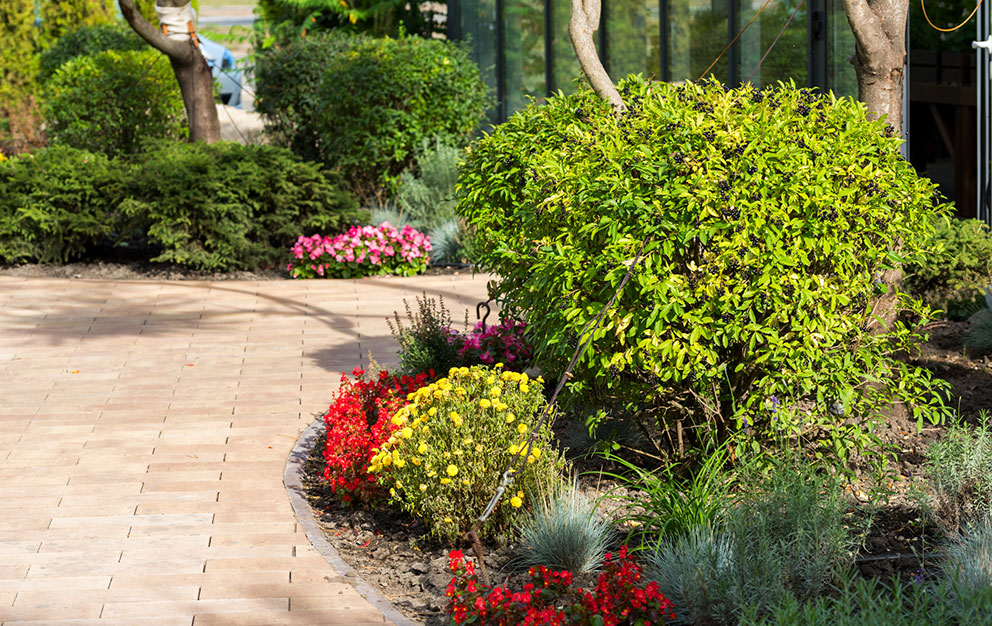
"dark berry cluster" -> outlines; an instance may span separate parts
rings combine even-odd
[[[672,162],[679,165],[684,164],[685,160],[685,155],[681,152],[676,152],[671,155]]]
[[[711,130],[707,131],[706,130],[703,134],[704,138],[708,143],[712,143],[715,139],[715,132]]]

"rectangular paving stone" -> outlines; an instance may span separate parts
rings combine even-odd
[[[293,599],[311,596],[334,596],[357,593],[352,585],[345,583],[291,583],[269,584],[230,584],[221,582],[205,585],[200,588],[200,599],[236,598],[241,597],[289,597],[293,609]]]
[[[50,595],[54,592],[65,593],[70,595],[86,593],[97,590],[103,590],[109,587],[111,580],[111,576],[67,576],[63,577],[30,578],[13,580],[9,579],[0,579],[0,590],[18,592],[44,592]]]
[[[194,626],[324,626],[332,624],[345,624],[349,626],[381,626],[385,623],[383,617],[376,611],[370,608],[363,611],[344,610],[340,611],[289,611],[285,612],[247,615],[227,614],[195,615]]]
[[[234,599],[191,601],[161,601],[110,603],[103,605],[102,618],[133,618],[196,615],[202,614],[243,613],[256,614],[263,612],[288,611],[289,605],[288,598],[240,598]]]
[[[205,572],[222,571],[280,570],[287,569],[318,569],[322,567],[327,567],[326,561],[319,557],[306,557],[300,558],[290,557],[280,558],[265,557],[261,558],[228,558],[207,560]]]

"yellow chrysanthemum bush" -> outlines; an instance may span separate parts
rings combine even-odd
[[[447,376],[408,395],[410,403],[395,413],[392,420],[398,428],[373,457],[369,471],[377,476],[379,483],[390,490],[391,501],[424,520],[431,534],[444,541],[452,542],[471,529],[501,482],[505,465],[526,443],[537,423],[545,403],[542,378],[531,379],[526,373],[504,371],[498,363],[493,369],[485,366],[452,368]],[[538,492],[538,487],[560,481],[565,463],[559,452],[552,447],[550,423],[540,427],[530,453],[497,507],[481,529],[482,536],[502,536],[510,531],[514,518],[526,510]]]

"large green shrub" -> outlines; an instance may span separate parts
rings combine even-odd
[[[287,147],[306,160],[317,161],[323,159],[321,150],[323,129],[319,119],[319,102],[321,90],[321,78],[328,59],[349,50],[359,39],[339,31],[303,37],[294,37],[258,56],[255,68],[256,93],[255,107],[263,117],[266,133],[274,143]]]
[[[464,144],[480,122],[488,102],[486,87],[465,46],[444,41],[407,37],[396,39],[347,38],[337,34],[317,43],[297,42],[266,54],[258,61],[257,107],[278,140],[306,158],[318,160],[341,171],[354,192],[365,202],[389,196],[397,176],[411,165],[422,140],[433,138],[452,145]]]
[[[597,414],[633,420],[658,448],[681,451],[711,433],[723,439],[736,430],[747,430],[753,445],[785,435],[819,440],[821,447],[839,455],[877,441],[871,432],[874,419],[895,399],[911,403],[917,419],[941,419],[944,406],[928,392],[935,386],[928,373],[895,359],[900,350],[911,350],[918,336],[900,321],[877,335],[867,331],[883,271],[898,260],[920,258],[941,207],[935,206],[934,185],[916,175],[881,122],[868,122],[863,104],[792,87],[756,91],[750,86],[728,91],[716,83],[667,85],[630,78],[619,86],[630,109],[620,117],[589,89],[526,108],[472,147],[462,170],[460,212],[477,228],[476,255],[481,267],[500,276],[493,290],[507,312],[527,319],[539,364],[546,373],[560,375],[588,325],[615,292],[628,269],[643,253],[630,281],[595,332],[570,384],[572,405],[604,409]]]
[[[65,34],[41,54],[39,76],[42,81],[46,81],[64,64],[77,57],[97,54],[109,50],[144,50],[148,45],[129,27],[119,24],[96,24],[77,28]]]
[[[183,139],[188,133],[183,102],[176,80],[167,58],[159,52],[148,49],[141,51],[108,50],[91,56],[83,56],[72,59],[59,68],[46,85],[47,95],[43,110],[50,141],[55,143],[102,152],[111,156],[138,152],[143,141],[153,138]]]
[[[332,173],[323,172],[318,165],[301,161],[287,150],[275,147],[224,142],[213,144],[163,144],[136,157],[133,174],[129,177],[123,209],[162,251],[152,261],[164,261],[217,270],[273,266],[282,262],[290,245],[304,232],[337,232],[361,220],[354,197],[340,190],[340,180]]]
[[[116,213],[116,204],[120,201],[124,177],[118,165],[103,155],[63,146],[56,146],[6,161],[0,161],[0,258],[5,262],[35,261],[44,262],[62,262],[82,256],[91,248],[111,240],[119,223]]]
[[[992,232],[984,222],[974,219],[949,219],[938,221],[933,239],[935,249],[919,262],[906,265],[905,287],[907,291],[933,307],[943,309],[952,319],[966,319],[978,306],[984,291],[992,285]]]

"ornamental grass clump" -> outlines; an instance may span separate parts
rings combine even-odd
[[[397,411],[391,421],[399,429],[389,437],[372,460],[368,471],[377,475],[379,484],[388,489],[393,501],[425,522],[431,535],[452,543],[472,528],[500,484],[505,466],[527,442],[545,405],[542,378],[532,379],[526,374],[504,371],[498,363],[495,367],[451,368],[448,376],[410,394],[408,405]],[[536,437],[511,486],[481,529],[482,536],[507,536],[516,518],[528,508],[540,487],[561,478],[564,461],[552,445],[551,425],[546,421],[538,430]]]
[[[591,339],[571,378],[566,402],[576,407],[603,407],[589,425],[607,418],[633,422],[660,454],[689,455],[715,436],[719,442],[747,429],[749,441],[760,448],[787,436],[834,458],[847,458],[851,450],[881,447],[873,427],[894,400],[911,408],[919,426],[947,415],[932,374],[899,358],[919,345],[921,328],[896,317],[880,328],[873,305],[896,288],[884,280],[891,267],[926,256],[936,218],[949,210],[939,204],[933,183],[919,176],[899,154],[900,141],[879,121],[868,121],[863,103],[788,85],[757,90],[749,84],[729,90],[715,81],[674,85],[630,77],[617,85],[628,108],[622,115],[588,88],[529,106],[472,145],[460,170],[459,212],[475,229],[477,267],[497,275],[492,294],[505,310],[527,322],[537,365],[551,377],[561,374],[583,338]],[[583,335],[632,268],[632,276],[597,329]],[[928,312],[920,303],[903,300],[899,303],[925,321]]]
[[[425,270],[429,261],[430,241],[424,234],[409,226],[397,229],[388,222],[384,222],[377,226],[353,226],[345,233],[333,238],[316,234],[310,237],[300,236],[291,250],[294,259],[287,265],[287,269],[294,278],[313,278],[322,277],[345,278],[394,274],[404,276],[413,276]]]

